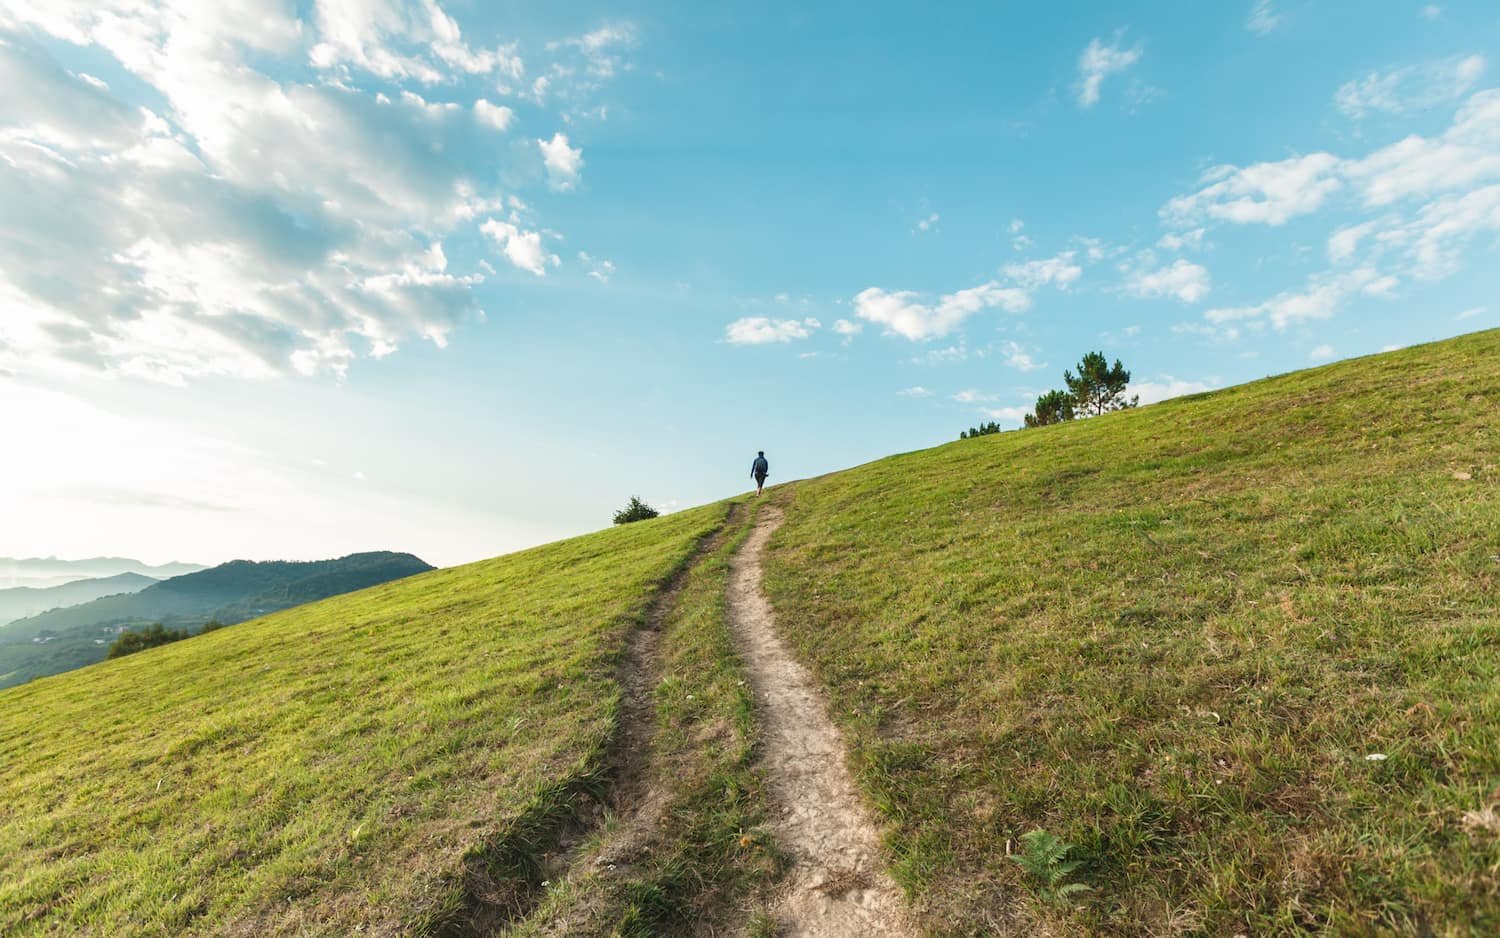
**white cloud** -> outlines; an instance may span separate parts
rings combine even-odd
[[[1309,354],[1310,359],[1317,361],[1325,361],[1333,358],[1335,354],[1334,348],[1331,345],[1323,344],[1312,349]]]
[[[1431,138],[1413,135],[1348,164],[1346,174],[1358,186],[1366,206],[1385,206],[1406,198],[1425,197],[1469,187],[1485,181],[1500,179],[1500,90],[1486,90],[1471,96],[1459,110],[1451,127],[1438,136]]]
[[[1175,224],[1186,225],[1204,217],[1239,223],[1261,223],[1278,226],[1293,218],[1317,211],[1329,197],[1344,185],[1338,175],[1342,162],[1328,153],[1315,153],[1280,161],[1255,164],[1247,167],[1219,166],[1206,173],[1202,181],[1207,184],[1195,194],[1173,198],[1161,210],[1162,219]]]
[[[1457,320],[1461,321],[1477,317],[1481,315],[1487,311],[1487,307],[1481,306],[1477,306],[1462,311],[1454,317]]]
[[[1436,4],[1428,4],[1422,8],[1422,15],[1429,20],[1434,20],[1442,17],[1443,12],[1442,7]]]
[[[1315,277],[1305,290],[1283,292],[1262,303],[1251,306],[1209,309],[1204,315],[1208,322],[1217,325],[1239,322],[1268,322],[1278,330],[1309,321],[1332,318],[1343,303],[1356,295],[1388,296],[1397,285],[1395,277],[1381,274],[1370,268],[1361,268],[1345,273]]]
[[[932,396],[933,392],[929,389],[922,386],[912,386],[897,392],[898,396],[909,397],[915,398]]]
[[[1026,415],[1030,412],[1029,408],[1021,406],[1010,406],[1012,407],[988,408],[981,408],[983,415],[997,421],[1006,421],[1014,425],[1019,425],[1023,422]]]
[[[1031,300],[1024,290],[991,282],[943,296],[936,303],[924,302],[920,294],[910,291],[889,292],[873,287],[861,291],[854,299],[856,316],[883,326],[888,334],[895,334],[914,341],[919,341],[947,335],[972,315],[984,309],[998,307],[1008,312],[1019,313],[1030,308]]]
[[[1372,73],[1361,79],[1345,83],[1335,92],[1334,101],[1339,110],[1351,118],[1363,118],[1374,112],[1401,114],[1456,101],[1476,86],[1486,69],[1487,61],[1483,55],[1473,54],[1453,57],[1416,66],[1410,66]]]
[[[480,123],[500,131],[505,131],[512,123],[515,116],[513,110],[507,106],[493,104],[487,100],[481,98],[476,100],[473,106],[475,118]]]
[[[864,329],[864,324],[844,319],[837,319],[833,326],[833,330],[838,334],[848,338],[858,334]]]
[[[954,401],[967,404],[972,403],[990,402],[998,399],[999,395],[981,392],[975,389],[966,389],[956,393],[951,397]]]
[[[1157,380],[1133,382],[1128,387],[1128,394],[1139,396],[1141,405],[1150,404],[1185,395],[1200,393],[1214,389],[1217,385],[1198,381],[1190,381],[1178,379],[1170,375],[1162,375]]]
[[[1126,293],[1140,298],[1171,297],[1185,303],[1197,303],[1210,292],[1211,278],[1206,268],[1183,259],[1179,259],[1170,265],[1155,270],[1143,269],[1136,272],[1127,279],[1125,286]]]
[[[1356,253],[1360,242],[1376,229],[1377,223],[1373,221],[1340,227],[1328,238],[1327,251],[1330,261],[1336,264],[1344,263]]]
[[[1276,30],[1282,21],[1282,17],[1276,12],[1270,0],[1255,0],[1247,17],[1246,28],[1252,32],[1264,36]]]
[[[616,265],[607,259],[595,258],[586,252],[580,251],[577,258],[585,265],[587,276],[602,283],[608,283],[616,271]]]
[[[132,374],[177,383],[202,375],[268,376],[292,371],[341,373],[359,357],[387,355],[415,338],[442,344],[455,328],[483,317],[474,289],[483,276],[450,269],[442,245],[504,206],[491,181],[505,175],[495,152],[469,145],[475,120],[499,119],[502,107],[468,109],[441,97],[468,75],[515,78],[524,68],[509,45],[473,46],[436,0],[303,5],[257,0],[223,4],[0,0],[0,18],[8,27],[0,52],[0,81],[28,92],[0,97],[0,303],[5,305],[0,367],[29,372]],[[107,83],[68,72],[49,54],[53,42],[88,48],[90,57],[116,62],[132,79]],[[539,264],[520,231],[507,256],[532,270]],[[357,90],[357,71],[379,77],[383,94]],[[151,104],[149,111],[116,96],[113,87]]]
[[[1184,232],[1164,234],[1157,242],[1157,246],[1165,250],[1175,251],[1188,250],[1200,250],[1203,246],[1206,229],[1201,227]]]
[[[935,228],[940,218],[939,213],[933,212],[916,223],[915,230],[919,232],[927,232]]]
[[[822,325],[817,319],[809,318],[802,320],[782,320],[761,316],[740,318],[726,326],[726,340],[732,344],[753,344],[783,343],[807,338]]]
[[[538,139],[537,143],[541,152],[550,182],[554,188],[562,190],[572,189],[578,181],[584,164],[582,157],[582,149],[570,147],[568,136],[557,131],[550,141]]]
[[[1033,371],[1046,366],[1036,362],[1030,353],[1025,350],[1021,345],[1013,341],[1008,341],[1001,350],[1004,357],[1004,364],[1024,372]]]
[[[561,262],[557,255],[547,252],[542,242],[541,232],[525,231],[510,223],[492,218],[480,225],[481,232],[493,239],[502,250],[504,255],[514,266],[540,276],[545,275],[548,265],[556,266]]]
[[[1119,47],[1123,34],[1117,34],[1107,46],[1098,37],[1092,39],[1078,60],[1079,80],[1077,88],[1078,102],[1083,108],[1092,108],[1100,100],[1102,84],[1109,75],[1124,71],[1138,62],[1142,55],[1142,49],[1139,45],[1128,49]]]
[[[941,365],[964,361],[971,356],[966,344],[961,341],[957,344],[939,349],[932,349],[909,360],[913,365]]]
[[[635,27],[628,23],[618,23],[603,26],[583,35],[550,43],[546,46],[550,52],[570,47],[582,54],[586,61],[588,70],[594,78],[605,79],[613,77],[622,66],[623,60],[618,51],[633,46],[635,42]]]
[[[316,4],[317,43],[309,51],[309,61],[316,67],[327,70],[356,67],[387,80],[414,80],[431,85],[447,80],[451,71],[470,74],[497,74],[519,79],[525,67],[512,46],[475,50],[464,41],[458,25],[435,0],[425,0],[419,5],[410,5],[397,0],[324,0]],[[255,3],[240,3],[246,18],[270,10],[257,10]]]
[[[1047,259],[1008,264],[1002,268],[1002,272],[1026,290],[1033,290],[1048,284],[1054,284],[1061,288],[1065,288],[1081,276],[1082,268],[1074,262],[1074,252],[1068,251]]]

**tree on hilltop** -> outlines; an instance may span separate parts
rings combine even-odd
[[[625,508],[616,512],[613,517],[613,523],[619,525],[658,517],[659,512],[637,497],[633,495]]]
[[[1059,390],[1050,390],[1037,399],[1033,412],[1025,415],[1024,421],[1026,428],[1050,425],[1071,420],[1075,418],[1073,398],[1069,393]]]
[[[972,427],[966,431],[961,431],[960,435],[960,439],[976,438],[980,436],[993,434],[1003,432],[996,421],[992,421],[986,424],[982,424],[977,427]]]
[[[1123,395],[1130,381],[1130,374],[1117,358],[1111,367],[1102,352],[1089,352],[1078,363],[1078,375],[1074,375],[1072,371],[1064,371],[1064,379],[1073,400],[1075,410],[1082,416],[1096,416],[1119,410],[1132,408],[1138,405],[1138,395],[1126,400]]]

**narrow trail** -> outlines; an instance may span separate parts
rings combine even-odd
[[[556,842],[541,858],[542,875],[549,881],[569,877],[593,867],[624,873],[648,846],[666,805],[666,787],[660,784],[653,763],[656,728],[654,689],[661,679],[661,632],[693,567],[716,548],[739,518],[740,507],[734,506],[719,529],[698,542],[690,559],[671,577],[651,603],[644,622],[629,633],[618,676],[621,684],[620,729],[615,743],[611,782],[601,801],[589,801],[578,820],[560,831]],[[475,932],[482,934],[502,931],[504,926],[522,922],[536,910],[541,890],[533,888],[504,918]],[[588,915],[588,907],[575,909],[542,927],[544,935],[566,935],[573,929],[573,918]],[[590,849],[590,841],[613,815],[615,828],[596,849]]]
[[[795,860],[788,888],[771,910],[788,935],[817,938],[913,935],[899,891],[882,869],[878,835],[861,803],[845,764],[842,743],[812,678],[776,635],[773,612],[762,591],[762,554],[768,539],[784,518],[779,508],[765,506],[754,530],[732,561],[728,600],[730,622],[757,705],[764,739],[762,760],[773,802],[773,831]]]

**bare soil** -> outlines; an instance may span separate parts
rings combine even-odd
[[[786,887],[770,910],[785,935],[829,938],[915,935],[898,889],[883,870],[878,832],[864,809],[845,763],[844,748],[813,679],[777,636],[773,611],[763,594],[761,558],[765,545],[784,517],[779,509],[769,505],[762,510],[755,529],[730,564],[729,618],[757,705],[763,736],[762,766],[773,802],[773,831],[794,862]]]

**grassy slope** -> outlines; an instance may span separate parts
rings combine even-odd
[[[543,796],[599,770],[619,696],[613,668],[624,630],[642,615],[656,589],[724,517],[724,506],[712,506],[455,569],[439,571],[288,611],[203,637],[0,692],[0,933],[347,933],[360,926],[377,933],[421,926],[455,910],[464,855],[495,844]]]
[[[752,761],[757,736],[752,697],[740,667],[727,620],[728,560],[750,532],[754,514],[744,509],[737,525],[690,571],[663,626],[660,645],[662,675],[655,691],[657,728],[650,771],[663,803],[659,820],[641,839],[622,851],[617,830],[608,824],[590,849],[581,851],[572,873],[552,887],[534,916],[514,930],[515,936],[567,935],[582,938],[718,933],[746,916],[740,910],[754,903],[752,894],[766,891],[780,864],[765,822],[763,783]]]
[[[855,747],[859,779],[891,824],[898,874],[941,929],[964,934],[1009,903],[1065,932],[1261,934],[1308,930],[1500,934],[1500,851],[1495,820],[1473,815],[1500,798],[1500,332],[1487,332],[1076,424],[965,441],[800,484],[790,493],[788,521],[771,545],[767,585],[784,629],[824,679]],[[1093,898],[1065,909],[1046,906],[1005,853],[1007,840],[1041,826],[1079,844]]]

